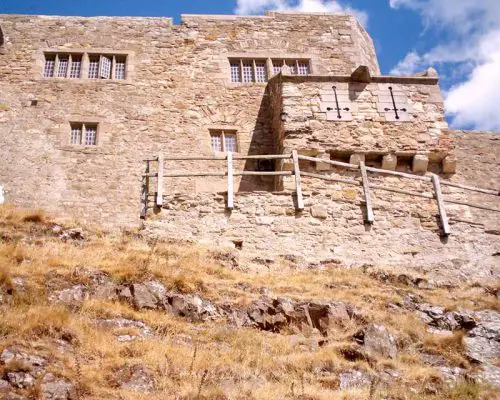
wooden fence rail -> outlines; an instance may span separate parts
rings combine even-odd
[[[231,152],[222,157],[186,156],[164,157],[162,153],[157,157],[148,158],[143,160],[147,165],[142,177],[141,208],[141,218],[145,218],[147,214],[150,182],[150,178],[156,178],[155,206],[160,208],[163,204],[164,188],[164,178],[191,177],[227,177],[227,201],[226,206],[230,211],[234,206],[234,176],[294,176],[295,182],[296,208],[299,212],[304,209],[302,190],[301,176],[359,186],[363,188],[366,211],[366,222],[372,224],[375,218],[372,205],[370,189],[382,190],[412,196],[436,200],[440,217],[443,234],[447,236],[451,232],[445,207],[445,203],[457,204],[500,213],[500,209],[486,205],[451,199],[443,197],[441,186],[448,186],[490,195],[500,196],[499,189],[481,188],[442,180],[435,174],[424,176],[366,166],[363,161],[359,165],[301,155],[294,149],[291,154],[265,155],[236,155]],[[376,184],[370,184],[367,172],[393,176],[431,183],[434,191],[434,195],[399,189]],[[185,172],[187,171],[164,173],[164,164],[169,161],[226,161],[226,171]],[[282,160],[291,159],[293,166],[293,171],[234,171],[234,160],[266,160]],[[327,164],[360,172],[360,180],[334,177],[300,170],[300,160]],[[156,173],[151,172],[150,162],[157,162],[158,168]]]

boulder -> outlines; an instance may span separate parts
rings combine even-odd
[[[357,342],[363,345],[367,355],[373,357],[396,358],[397,354],[397,347],[395,338],[387,329],[384,325],[376,324],[371,323],[356,334],[354,337]]]
[[[69,381],[63,378],[57,377],[51,373],[47,373],[44,377],[41,384],[41,399],[46,400],[71,400],[76,399],[76,392],[73,384]]]

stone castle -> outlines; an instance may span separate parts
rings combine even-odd
[[[26,207],[47,209],[112,226],[135,225],[143,216],[151,233],[240,248],[254,254],[256,262],[271,264],[292,258],[308,265],[336,262],[351,264],[378,263],[442,269],[459,268],[484,276],[500,273],[500,216],[498,189],[500,136],[493,133],[448,130],[436,71],[431,69],[415,76],[381,76],[372,40],[352,15],[271,12],[264,16],[183,15],[180,26],[168,18],[78,17],[0,15],[0,179],[6,202]],[[234,205],[228,206],[227,154],[233,157]],[[442,186],[438,194],[431,178],[438,176]],[[158,175],[159,157],[166,160]],[[257,155],[274,155],[269,159],[259,159]]]

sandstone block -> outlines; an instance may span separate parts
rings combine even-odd
[[[456,173],[457,161],[455,157],[450,155],[446,157],[445,157],[442,164],[443,166],[443,173],[449,174],[453,174]]]
[[[415,173],[423,173],[427,172],[429,161],[428,155],[416,154],[413,159],[412,170]]]
[[[352,154],[350,157],[349,163],[352,164],[359,165],[361,161],[365,161],[365,155],[363,154],[355,153],[356,154]]]
[[[382,169],[391,170],[395,170],[397,165],[397,156],[396,156],[392,154],[388,154],[384,156],[382,162]]]
[[[316,205],[311,207],[311,215],[315,218],[326,219],[328,216],[327,208],[325,206],[321,205]]]

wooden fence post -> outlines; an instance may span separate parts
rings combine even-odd
[[[434,187],[436,200],[437,200],[439,213],[444,236],[448,236],[450,233],[450,227],[448,222],[448,218],[446,212],[444,202],[442,195],[439,177],[435,174],[432,174],[432,182]]]
[[[145,219],[147,214],[148,203],[149,189],[149,179],[150,179],[148,175],[150,171],[150,163],[147,159],[146,164],[145,173],[142,178],[142,183],[141,204],[140,217],[141,219]]]
[[[232,210],[234,205],[234,192],[233,171],[233,157],[232,152],[227,152],[227,209]]]
[[[157,191],[156,204],[159,208],[163,206],[163,185],[164,163],[164,157],[162,153],[160,153],[158,157],[158,166],[157,187]]]
[[[368,178],[364,161],[360,161],[360,168],[362,179],[362,183],[364,192],[366,207],[366,221],[371,225],[374,221],[374,217],[371,199],[369,185]]]
[[[297,206],[297,210],[301,211],[302,210],[304,209],[304,204],[302,194],[300,172],[298,154],[296,150],[292,150],[292,156],[294,167],[295,182],[296,186]]]

